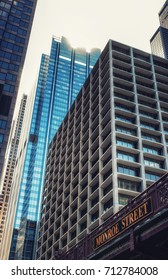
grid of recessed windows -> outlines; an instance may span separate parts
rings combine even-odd
[[[65,38],[62,38],[60,43],[57,39],[53,38],[52,43],[50,56],[42,55],[41,66],[37,86],[31,124],[29,134],[29,141],[27,147],[23,170],[23,173],[19,197],[19,202],[16,213],[15,228],[18,228],[24,216],[35,223],[37,223],[39,212],[39,204],[43,179],[45,156],[48,142],[52,140],[57,130],[59,135],[55,145],[56,153],[51,155],[51,168],[48,172],[49,184],[52,177],[52,171],[54,170],[55,189],[51,193],[51,186],[46,190],[47,199],[42,207],[43,217],[46,209],[50,210],[50,199],[56,205],[51,209],[52,213],[51,217],[47,214],[44,227],[45,232],[51,226],[53,226],[54,218],[54,213],[56,213],[58,230],[61,230],[63,237],[60,241],[61,246],[65,246],[70,238],[74,243],[75,233],[79,230],[75,226],[75,221],[79,205],[78,200],[79,191],[78,188],[80,182],[79,177],[79,159],[80,155],[79,150],[82,144],[83,157],[81,162],[84,164],[80,176],[84,179],[81,182],[81,206],[80,211],[83,216],[82,218],[86,219],[83,207],[87,207],[87,194],[86,190],[88,178],[88,166],[86,165],[89,145],[87,140],[88,136],[88,95],[80,99],[74,113],[72,107],[70,115],[66,116],[68,108],[71,104],[72,95],[75,97],[86,77],[86,74],[89,68],[89,60],[85,58],[93,55],[82,52],[80,56],[76,55],[76,51],[71,48]],[[68,230],[70,212],[73,216],[73,224],[70,233]],[[83,123],[80,115],[81,111],[80,104],[84,105],[83,117],[86,117]],[[33,233],[26,232],[27,239],[33,238]],[[55,158],[57,162],[55,171],[53,165]],[[80,142],[80,132],[82,128],[82,142]],[[64,127],[60,125],[65,117]],[[71,187],[70,184],[71,174],[73,179]],[[91,174],[96,176],[97,170]],[[85,65],[81,60],[83,55]],[[51,246],[52,237],[48,245]],[[94,139],[98,136],[95,133]],[[97,49],[97,59],[99,53]],[[73,92],[73,84],[75,86]],[[59,233],[57,231],[57,238]],[[76,130],[73,129],[74,125]]]
[[[163,133],[160,116],[168,119],[168,106],[163,100],[161,104],[162,113],[158,113],[158,95],[160,91],[156,93],[154,84],[156,79],[152,64],[154,59],[151,55],[136,49],[132,49],[116,42],[110,42],[101,54],[100,59],[96,64],[61,126],[50,145],[50,151],[48,155],[45,186],[43,196],[43,211],[41,215],[41,223],[39,241],[45,244],[46,232],[49,228],[48,223],[50,210],[55,206],[56,212],[55,220],[58,226],[55,232],[59,231],[58,239],[54,239],[55,244],[51,252],[50,248],[45,249],[40,245],[38,249],[38,256],[45,260],[49,251],[51,255],[60,248],[69,249],[126,204],[141,191],[146,188],[166,172],[167,163],[166,152],[164,141],[168,139]],[[167,87],[160,86],[162,97]],[[46,204],[46,198],[51,204]],[[109,78],[112,71],[112,79]],[[167,129],[166,123],[163,129]],[[62,156],[66,153],[66,159]],[[114,203],[117,195],[117,203]],[[52,192],[55,188],[54,197]],[[110,43],[112,48],[108,49]],[[155,58],[158,62],[159,58]]]

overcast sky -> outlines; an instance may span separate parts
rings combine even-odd
[[[27,54],[22,77],[20,86],[19,95],[20,96],[24,93],[29,95],[34,82],[37,78],[40,62],[42,52],[48,54],[50,53],[51,40],[53,35],[65,36],[73,46],[90,48],[97,47],[103,49],[109,39],[112,39],[146,51],[150,53],[150,45],[149,41],[159,25],[158,13],[165,2],[165,0],[83,0],[38,0],[36,11]]]

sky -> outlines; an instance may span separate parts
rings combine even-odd
[[[19,91],[19,97],[24,93],[29,95],[33,86],[33,85],[37,79],[40,63],[42,53],[49,54],[51,44],[52,36],[65,36],[73,47],[84,47],[88,50],[95,47],[103,50],[108,40],[110,39],[138,48],[147,52],[151,52],[149,43],[150,39],[159,26],[159,22],[158,13],[165,2],[165,0],[85,0],[38,0],[27,53],[22,75]]]

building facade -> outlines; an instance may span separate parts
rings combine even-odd
[[[8,147],[9,151],[7,154],[8,159],[7,162],[6,172],[3,181],[3,185],[2,192],[0,195],[0,246],[0,258],[1,260],[2,244],[3,240],[6,241],[5,237],[3,236],[5,224],[6,222],[6,214],[7,216],[9,197],[10,199],[11,188],[14,171],[14,170],[16,163],[18,149],[23,122],[26,105],[27,100],[27,96],[23,95],[20,106],[18,115],[15,129],[14,134],[9,140],[8,144],[9,148]]]
[[[159,15],[160,26],[164,27],[164,28],[168,29],[168,1],[166,0],[158,15]]]
[[[28,0],[16,0],[18,1],[10,0],[4,0],[0,2],[0,180],[2,173],[7,145],[8,140],[13,116],[18,89],[27,48],[31,29],[36,6],[37,0],[32,1]]]
[[[168,61],[117,42],[110,40],[101,54],[97,62],[53,139],[49,147],[42,200],[41,214],[39,228],[37,259],[52,259],[56,252],[68,250],[102,224],[111,216],[118,211],[133,198],[166,173],[168,166],[168,93]]]
[[[53,38],[52,41],[50,55],[43,55],[42,57],[37,86],[33,111],[24,162],[20,182],[20,189],[15,218],[13,234],[9,259],[30,259],[34,258],[33,253],[37,226],[37,222],[39,218],[39,211],[40,201],[43,183],[45,165],[45,161],[48,144],[52,139],[72,103],[99,56],[101,50],[94,49],[89,53],[82,49],[73,49],[69,44],[66,38],[62,37],[63,38]]]
[[[153,36],[150,41],[152,53],[156,55],[167,59],[168,57],[168,29],[165,28],[160,26],[157,30]]]
[[[28,139],[28,133],[30,128],[30,124],[32,113],[34,103],[34,99],[35,89],[32,89],[31,93],[27,96],[26,102],[26,106],[24,110],[24,118],[22,121],[22,128],[21,133],[19,132],[18,138],[19,140],[19,144],[17,148],[15,163],[10,190],[10,192],[7,211],[6,212],[6,217],[3,230],[2,242],[1,246],[0,255],[0,259],[8,259],[10,249],[11,241],[13,230],[14,217],[16,209],[19,190],[20,183],[24,162],[27,147]]]
[[[168,172],[162,176],[162,177],[133,199],[118,212],[110,217],[98,227],[79,242],[67,251],[62,250],[56,251],[53,259],[58,260],[138,260],[167,260],[168,250],[168,237],[167,233],[168,229],[168,202],[167,198],[168,186]]]
[[[160,25],[159,27],[150,40],[151,47],[152,53],[156,55],[167,59],[168,57],[168,1],[166,1],[159,13],[159,17]]]

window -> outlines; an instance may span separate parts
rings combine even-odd
[[[104,190],[103,188],[103,196],[104,196],[112,190],[113,188],[112,184],[108,185]]]
[[[142,138],[148,140],[156,142],[160,142],[160,137],[159,136],[155,136],[151,134],[143,133],[142,134]]]
[[[132,199],[132,197],[131,196],[123,195],[119,195],[119,204],[124,205],[128,204],[128,201]]]
[[[0,26],[5,26],[5,21],[4,20],[0,20]]]
[[[83,217],[87,212],[87,207],[85,208],[84,209],[80,211],[80,217]]]
[[[6,74],[4,73],[0,73],[0,80],[5,80],[6,76]]]
[[[99,211],[95,212],[95,213],[91,215],[91,221],[92,223],[98,219],[99,217]]]
[[[0,114],[6,116],[8,116],[10,108],[12,98],[9,96],[7,96],[3,94],[1,94],[0,110]]]
[[[110,199],[105,203],[103,209],[104,207],[104,212],[106,212],[109,208],[113,206],[113,199],[112,198]]]
[[[22,12],[21,18],[25,20],[29,20],[28,21],[30,20],[30,16],[23,13]]]
[[[7,18],[8,14],[6,11],[0,11],[0,16],[5,17]]]
[[[4,138],[4,134],[0,133],[0,143],[2,143]]]
[[[74,231],[70,234],[70,239],[73,240],[76,236],[76,230]]]
[[[135,136],[136,135],[136,131],[132,129],[127,128],[125,127],[117,126],[116,129],[117,132],[120,132],[126,134]]]
[[[4,91],[12,93],[14,92],[14,86],[9,84],[5,84],[4,87]]]
[[[8,4],[2,1],[0,2],[0,6],[6,8],[6,9],[10,9],[11,5],[12,4]]]
[[[13,34],[8,32],[4,32],[4,38],[5,38],[15,41],[16,36]]]
[[[85,201],[87,200],[87,192],[86,195],[82,196],[81,199],[81,204]]]
[[[122,165],[118,165],[118,168],[117,169],[119,173],[121,173],[133,176],[138,176],[138,170],[135,168],[127,166]]]
[[[9,64],[8,67],[9,69],[14,71],[18,71],[19,67],[18,65],[14,64]]]
[[[145,173],[145,178],[149,180],[156,181],[161,177],[159,175],[148,172]]]
[[[4,69],[8,69],[8,63],[4,62],[1,61],[0,63],[0,67]]]
[[[129,112],[134,112],[135,111],[134,107],[129,107],[126,105],[118,103],[115,104],[115,108],[116,108]]]
[[[1,129],[5,129],[6,127],[7,121],[5,120],[1,120],[0,118],[0,127]]]
[[[139,99],[138,103],[139,101],[139,104],[141,104],[148,107],[152,108],[156,108],[156,103],[149,102],[142,100]],[[144,85],[144,84],[143,83],[143,85]]]
[[[99,200],[99,196],[98,196],[92,200],[91,203],[91,207],[95,206],[98,202]]]
[[[20,2],[16,1],[14,1],[13,4],[14,5],[19,7],[22,8],[24,7],[24,4]]]
[[[156,119],[157,117],[157,116],[149,112],[143,111],[144,110],[140,110],[140,115],[143,116],[153,119]]]
[[[32,7],[33,6],[33,2],[28,0],[25,0],[25,4],[31,6]]]
[[[134,155],[127,153],[121,152],[117,152],[117,156],[119,159],[123,159],[123,160],[135,162],[136,160],[136,155]]]
[[[133,123],[134,125],[135,121],[133,118],[132,118],[117,114],[116,115],[116,120],[120,120],[128,123]]]
[[[139,192],[140,190],[141,184],[137,182],[127,180],[123,179],[120,179],[119,177],[118,182],[118,188],[127,189],[132,191],[136,191]]]
[[[87,222],[86,221],[84,222],[80,225],[80,232],[82,232],[87,226]]]
[[[8,73],[7,72],[6,79],[12,81],[16,81],[16,75],[15,75]]]
[[[146,62],[150,62],[150,56],[146,56],[142,54],[138,53],[137,54],[134,50],[134,57],[138,59],[142,60]]]
[[[141,121],[141,127],[147,128],[148,129],[157,130],[157,126],[156,125],[144,122]]]
[[[161,151],[158,149],[148,146],[143,146],[143,150],[144,152],[153,154],[157,155],[161,155]]]
[[[118,138],[117,141],[117,145],[118,145],[130,148],[136,148],[136,143],[134,142],[128,141],[124,139],[125,140],[121,139]]]
[[[149,166],[157,168],[163,168],[162,164],[159,162],[149,159],[144,159],[144,164],[147,166]]]

